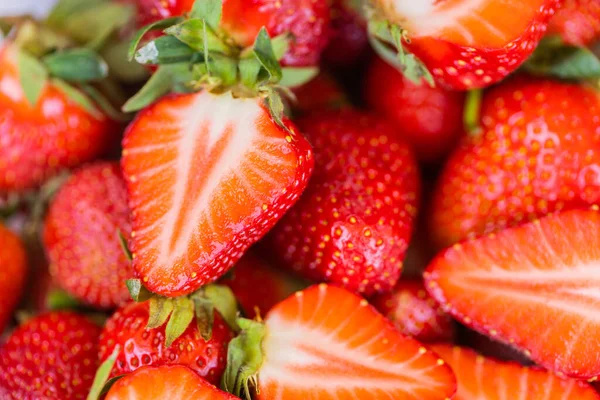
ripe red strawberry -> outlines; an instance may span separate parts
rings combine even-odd
[[[46,399],[50,400],[77,399],[85,399],[91,386],[98,363],[97,358],[97,342],[100,328],[82,316],[67,312],[56,312],[42,315],[31,319],[14,331],[0,350],[0,399]]]
[[[373,61],[366,75],[364,86],[364,96],[367,103],[372,109],[380,113],[396,124],[398,130],[398,134],[414,148],[417,156],[421,161],[430,162],[440,161],[452,150],[462,133],[462,124],[464,97],[463,93],[430,86],[426,84],[416,85],[406,78],[399,72],[377,56]]]
[[[592,43],[600,37],[600,0],[564,0],[563,6],[557,11],[556,15],[552,18],[548,27],[549,34],[557,34],[561,36],[564,42],[578,46],[585,46]]]
[[[168,364],[179,364],[188,366],[210,382],[214,384],[218,383],[225,368],[228,342],[233,338],[233,333],[218,313],[215,312],[211,339],[205,340],[202,336],[195,321],[189,324],[184,333],[175,340],[169,348],[165,344],[165,325],[152,329],[146,327],[149,317],[149,302],[128,304],[116,311],[107,322],[100,336],[100,348],[99,357],[102,362],[112,354],[116,346],[120,348],[111,375],[112,377],[130,373],[143,366],[158,366]]]
[[[355,8],[358,2],[358,7],[362,7],[362,3],[351,0],[332,0],[331,5],[331,38],[323,54],[323,65],[338,67],[350,66],[358,61],[368,53],[369,45],[365,18],[361,15],[362,11]]]
[[[275,306],[266,316],[264,324],[249,320],[240,320],[240,326],[244,329],[239,337],[233,340],[230,345],[228,367],[222,384],[225,388],[238,396],[245,391],[248,399],[248,380],[256,383],[257,400],[291,400],[312,398],[327,399],[368,399],[381,398],[435,400],[450,398],[456,389],[452,371],[434,354],[413,339],[403,336],[380,314],[363,299],[341,288],[321,284],[297,293]],[[240,362],[240,353],[249,357]]]
[[[412,226],[419,199],[419,180],[417,166],[409,147],[398,139],[394,127],[378,117],[355,110],[346,109],[307,117],[298,123],[315,148],[315,173],[300,201],[282,219],[270,237],[273,251],[287,267],[312,280],[334,282],[352,291],[369,294],[391,290],[400,276],[403,260],[412,231]]]
[[[234,400],[238,398],[218,389],[200,377],[189,368],[179,365],[174,366],[144,367],[125,377],[118,380],[111,388],[107,395],[105,400],[161,400],[165,399],[174,400]]]
[[[0,122],[0,193],[13,192],[20,192],[37,187],[45,180],[62,170],[73,167],[96,158],[104,152],[116,137],[114,123],[101,114],[95,116],[68,98],[66,94],[52,83],[46,83],[34,107],[29,103],[21,86],[16,47],[5,40],[0,48]]]
[[[548,22],[563,0],[459,0],[450,2],[433,0],[416,1],[412,0],[375,0],[374,4],[382,18],[400,26],[406,33],[407,39],[404,44],[430,71],[437,83],[447,87],[461,90],[488,86],[499,81],[518,68],[532,52],[546,31]]]
[[[293,89],[297,101],[292,103],[293,111],[298,114],[307,114],[312,112],[316,112],[328,109],[337,109],[351,104],[343,90],[333,77],[326,73],[322,72],[309,82],[297,88]]]
[[[451,156],[441,175],[432,201],[430,229],[437,245],[445,246],[465,238],[490,232],[556,211],[592,205],[600,200],[600,153],[596,151],[600,146],[600,120],[596,116],[600,109],[599,97],[595,91],[575,84],[562,83],[555,81],[526,78],[511,80],[490,90],[484,97],[481,110],[482,134],[475,136],[467,137]]]
[[[414,280],[400,280],[392,292],[379,295],[371,299],[371,304],[390,320],[400,332],[422,342],[432,342],[451,341],[454,335],[454,327],[451,317],[443,311],[441,307],[427,293],[422,282]]]
[[[231,288],[246,317],[254,319],[257,315],[263,316],[275,305],[296,291],[302,289],[305,285],[286,273],[273,267],[251,250],[242,257],[237,263],[229,275],[219,282]]]
[[[513,362],[503,362],[481,356],[469,349],[447,345],[436,345],[432,347],[452,368],[457,376],[458,388],[454,400],[501,400],[509,398],[516,398],[532,400],[566,400],[570,399],[587,400],[596,400],[600,397],[589,384],[577,380],[561,378],[541,369],[525,367]]]
[[[595,318],[595,311],[599,305],[596,294],[600,285],[596,279],[600,266],[600,215],[596,210],[574,210],[548,216],[536,221],[453,246],[436,257],[425,274],[426,286],[433,297],[447,308],[451,314],[464,324],[503,342],[515,346],[541,366],[581,379],[591,379],[600,376],[600,364],[596,355],[600,349],[600,342],[590,339],[600,327],[600,323]]]
[[[27,270],[27,259],[24,246],[19,237],[10,231],[0,223],[0,333],[4,330],[11,317],[13,312],[19,301],[22,293],[25,282]]]
[[[238,46],[245,47],[252,45],[261,28],[265,26],[271,37],[286,33],[290,33],[293,37],[290,47],[282,60],[282,65],[296,66],[318,65],[319,58],[329,39],[329,8],[327,0],[255,0],[251,1],[239,0],[224,0],[220,27],[232,38]],[[131,0],[138,5],[138,26],[142,26],[155,21],[169,17],[181,15],[191,10],[195,0]]]
[[[44,244],[50,260],[50,271],[56,283],[72,295],[85,303],[102,308],[114,307],[129,299],[129,293],[124,281],[133,276],[133,270],[119,242],[118,231],[125,237],[130,235],[129,211],[127,205],[126,190],[118,162],[101,162],[82,168],[72,175],[59,191],[51,203],[45,224],[44,235]]]
[[[130,244],[133,255],[133,268],[149,290],[167,296],[176,296],[192,292],[224,274],[250,246],[264,235],[296,200],[305,187],[313,165],[312,153],[308,142],[296,132],[296,128],[287,121],[287,132],[276,123],[259,99],[233,98],[230,93],[215,95],[205,91],[193,94],[168,96],[142,111],[128,129],[123,144],[122,167],[127,184],[133,227]]]

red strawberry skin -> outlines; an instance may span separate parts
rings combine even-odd
[[[61,171],[94,159],[103,154],[118,137],[116,125],[105,116],[97,118],[67,98],[65,94],[51,84],[46,84],[36,105],[32,107],[26,99],[19,81],[19,71],[17,65],[17,53],[13,45],[4,43],[0,49],[0,90],[0,194],[8,192],[21,192],[37,187],[45,180]]]
[[[289,121],[285,120],[288,130],[279,128],[259,99],[234,99],[229,93],[220,95],[202,92],[193,94],[168,96],[141,112],[127,130],[123,143],[122,167],[127,185],[130,208],[132,212],[132,231],[130,244],[135,272],[149,290],[162,295],[173,297],[193,292],[204,284],[215,281],[234,265],[248,248],[262,237],[298,198],[305,187],[313,167],[312,151],[309,144]]]
[[[282,65],[293,66],[300,66],[317,65],[321,54],[329,40],[329,26],[330,12],[327,0],[224,0],[222,14],[221,26],[235,41],[239,46],[246,47],[252,45],[260,29],[264,26],[272,37],[285,33],[290,33],[293,37],[290,47],[282,60]],[[181,15],[191,10],[194,0],[134,0],[138,7],[138,25],[141,26],[168,17]]]
[[[377,116],[347,109],[308,117],[298,122],[315,148],[315,173],[302,197],[275,228],[270,237],[272,249],[285,266],[311,280],[334,282],[352,291],[369,294],[391,290],[399,277],[417,209],[420,186],[416,162],[410,148],[398,139],[394,127]]]
[[[0,325],[0,333],[5,329],[11,317],[13,312],[19,301],[22,293],[26,278],[27,270],[27,258],[24,245],[17,235],[8,230],[5,226],[0,223]]]
[[[442,160],[453,148],[463,132],[462,125],[464,94],[456,91],[451,91],[438,87],[431,87],[425,83],[418,85],[414,84],[394,68],[381,59],[377,57],[373,61],[367,73],[364,85],[364,97],[368,105],[375,111],[380,113],[396,124],[399,136],[408,142],[415,150],[417,157],[422,161],[431,163]]]
[[[368,52],[369,46],[366,26],[368,22],[352,6],[353,0],[333,0],[331,3],[331,39],[323,54],[323,65],[336,67],[351,66],[361,60]]]
[[[430,230],[437,245],[446,246],[465,238],[480,235],[536,218],[551,212],[588,206],[597,203],[600,198],[600,154],[596,149],[600,148],[600,101],[595,91],[573,84],[528,78],[512,79],[492,89],[484,97],[481,110],[482,133],[476,136],[466,137],[450,158],[443,170],[433,196],[430,218]]]
[[[400,280],[392,292],[379,295],[372,298],[370,303],[384,315],[391,320],[398,330],[404,334],[412,337],[421,342],[439,342],[452,341],[454,334],[454,326],[451,317],[443,311],[433,298],[429,296],[421,281],[411,280]]]
[[[131,303],[117,310],[107,322],[100,336],[99,355],[101,362],[107,359],[118,345],[120,349],[111,376],[117,376],[130,373],[141,367],[150,365],[155,366],[178,364],[187,366],[213,384],[218,384],[225,368],[228,342],[233,338],[233,333],[220,316],[215,311],[211,340],[205,341],[202,337],[194,320],[183,334],[173,342],[169,349],[165,345],[165,325],[154,329],[146,329],[149,315],[149,302]]]
[[[128,237],[131,231],[125,184],[121,174],[120,165],[116,162],[101,162],[81,168],[73,174],[59,191],[50,206],[44,229],[44,240],[45,248],[50,260],[50,270],[55,282],[73,296],[86,303],[101,308],[112,308],[129,299],[129,293],[124,283],[126,279],[133,277],[133,270],[119,242],[118,234],[119,230],[124,237]]]
[[[97,344],[100,328],[81,315],[69,312],[56,312],[42,315],[28,321],[14,331],[0,350],[0,399],[46,399],[51,400],[74,399],[86,399],[98,366],[97,353]]]
[[[564,4],[557,12],[550,22],[548,30],[548,34],[557,34],[561,36],[564,42],[570,44],[578,46],[585,46],[591,44],[600,37],[600,0],[564,0]]]

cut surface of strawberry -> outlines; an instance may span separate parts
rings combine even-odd
[[[600,376],[600,362],[597,356],[600,351],[600,341],[595,339],[600,323],[595,313],[599,306],[598,293],[600,286],[597,278],[600,272],[600,214],[595,210],[575,210],[549,216],[527,224],[456,245],[439,254],[432,262],[424,275],[428,292],[454,316],[466,325],[519,349],[541,366],[580,379],[591,379]]]
[[[259,99],[233,98],[230,93],[217,95],[205,91],[193,94],[168,96],[142,111],[128,129],[123,144],[122,168],[127,185],[132,216],[131,250],[133,254],[133,267],[148,289],[163,295],[174,296],[190,293],[205,283],[215,280],[234,264],[248,247],[263,236],[277,220],[296,200],[305,186],[313,166],[312,153],[308,142],[298,134],[292,124],[287,131],[277,125]]]
[[[560,378],[549,372],[540,369],[522,366],[514,362],[503,362],[484,357],[467,348],[455,347],[448,345],[435,345],[431,347],[453,368],[457,378],[458,388],[454,400],[503,400],[508,398],[534,400],[566,400],[570,399],[587,400],[600,399],[600,395],[587,383],[571,379]]]
[[[256,376],[258,393],[257,398],[261,400],[324,399],[368,399],[381,398],[433,400],[450,398],[456,389],[453,373],[438,357],[415,340],[402,335],[364,299],[341,288],[323,284],[296,293],[273,308],[266,316],[262,341],[263,358]],[[229,377],[240,377],[230,363],[224,379],[226,388],[230,382]],[[230,345],[230,361],[232,357],[232,348],[241,342],[249,343],[247,331]]]

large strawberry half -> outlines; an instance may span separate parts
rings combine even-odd
[[[595,338],[600,326],[595,314],[599,306],[598,293],[600,286],[597,278],[600,271],[600,215],[596,208],[592,210],[574,210],[548,216],[533,222],[453,246],[436,257],[424,275],[429,293],[454,316],[468,326],[518,348],[541,366],[580,379],[596,379],[600,374],[600,364],[597,355],[600,350],[600,342]]]
[[[224,388],[238,395],[244,393],[250,398],[250,386],[255,386],[258,400],[336,399],[372,399],[377,398],[435,400],[450,398],[455,390],[455,379],[451,370],[433,353],[413,339],[403,336],[364,299],[341,288],[321,284],[296,293],[273,308],[266,316],[264,324],[248,320],[238,320],[243,330],[239,337],[231,342],[228,354],[228,364],[223,383]]]
[[[445,1],[425,0],[421,1],[407,0],[373,0],[374,17],[371,23],[371,33],[378,38],[397,46],[402,54],[404,46],[412,55],[401,54],[398,67],[410,76],[426,75],[431,76],[440,84],[457,89],[484,87],[499,81],[516,69],[533,51],[545,32],[550,18],[561,4],[561,0],[467,0]],[[375,42],[377,50],[386,53],[386,49]],[[387,55],[388,61],[394,59]]]

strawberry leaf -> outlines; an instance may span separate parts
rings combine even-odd
[[[192,301],[186,297],[172,298],[173,304],[173,310],[165,330],[165,343],[167,348],[171,346],[175,340],[183,334],[193,320],[195,314],[194,305]]]
[[[154,295],[143,286],[141,280],[137,279],[129,279],[125,282],[131,297],[135,302],[142,302],[151,299]]]
[[[281,97],[277,91],[273,89],[269,89],[267,93],[266,102],[268,110],[269,109],[271,116],[278,126],[287,131],[288,130],[287,126],[283,123],[283,119],[284,113],[285,108]]]
[[[193,49],[173,36],[162,36],[148,43],[136,52],[135,59],[138,63],[146,65],[167,64],[190,61],[195,52]]]
[[[108,379],[113,368],[120,349],[120,345],[116,345],[112,353],[100,366],[97,371],[93,381],[91,389],[87,397],[87,400],[98,400],[104,391],[104,388],[107,383]]]
[[[63,26],[71,16],[91,7],[97,6],[105,2],[105,0],[59,0],[51,11],[46,20],[47,26],[58,27]]]
[[[204,20],[193,18],[167,28],[164,32],[175,37],[192,48],[199,51],[204,51],[205,43]],[[225,53],[229,53],[230,51],[229,47],[223,43],[210,26],[206,31],[207,38],[206,43],[209,51],[216,51]]]
[[[190,14],[192,18],[197,18],[205,21],[212,28],[216,30],[219,26],[222,14],[222,0],[196,0],[193,5]]]
[[[299,87],[308,82],[318,75],[319,71],[319,67],[286,67],[282,69],[282,78],[278,85],[292,88]]]
[[[463,117],[463,121],[466,132],[470,135],[476,135],[480,133],[482,129],[480,123],[480,113],[481,103],[483,92],[481,89],[476,89],[468,91],[465,102],[464,112]]]
[[[211,301],[207,299],[197,295],[194,299],[194,306],[197,328],[201,335],[204,340],[207,341],[211,339],[212,335],[212,330],[214,319],[214,307]]]
[[[168,66],[160,66],[157,70],[139,92],[138,92],[123,105],[122,110],[125,112],[131,112],[139,110],[151,104],[159,98],[169,92],[173,86],[173,81],[171,72]]]
[[[264,26],[259,32],[257,36],[253,47],[253,51],[257,59],[259,60],[263,67],[268,73],[270,78],[269,81],[275,83],[280,81],[282,76],[281,67],[274,52],[271,40]]]
[[[77,49],[69,49],[55,52],[42,58],[42,61],[46,66],[50,74],[54,77],[73,82],[87,82],[100,80],[108,76],[108,66],[100,56],[92,50],[83,48]]]
[[[143,37],[149,32],[155,30],[163,30],[184,20],[182,17],[173,17],[160,20],[145,26],[137,31],[129,46],[128,58],[131,62],[134,58],[140,43]]]
[[[117,234],[120,246],[127,259],[132,262],[132,255],[127,243],[127,239],[125,237],[123,233],[120,229],[117,229]]]
[[[42,63],[34,57],[28,54],[27,52],[20,50],[18,53],[18,65],[20,81],[24,94],[30,105],[35,106],[47,82],[48,76],[48,72]]]
[[[241,83],[245,86],[249,88],[254,88],[256,85],[259,73],[262,67],[262,65],[255,56],[250,58],[242,58],[239,63],[238,67],[240,78]]]
[[[204,296],[219,313],[232,330],[236,332],[240,330],[237,324],[238,310],[237,301],[233,292],[228,286],[222,285],[213,284],[203,287]]]
[[[284,33],[279,35],[272,39],[271,38],[271,43],[276,60],[281,60],[288,51],[291,40],[291,34],[287,33]]]
[[[159,327],[163,325],[167,320],[174,310],[174,306],[173,299],[169,298],[154,296],[149,301],[149,318],[147,324],[147,329],[154,329]]]
[[[81,107],[97,119],[101,119],[103,116],[91,99],[83,93],[77,88],[58,78],[54,78],[51,82],[52,82],[53,86],[61,91],[72,101]]]
[[[69,309],[75,309],[80,306],[79,302],[64,291],[59,289],[56,289],[49,292],[46,299],[46,303],[48,307],[48,309],[53,311]]]

